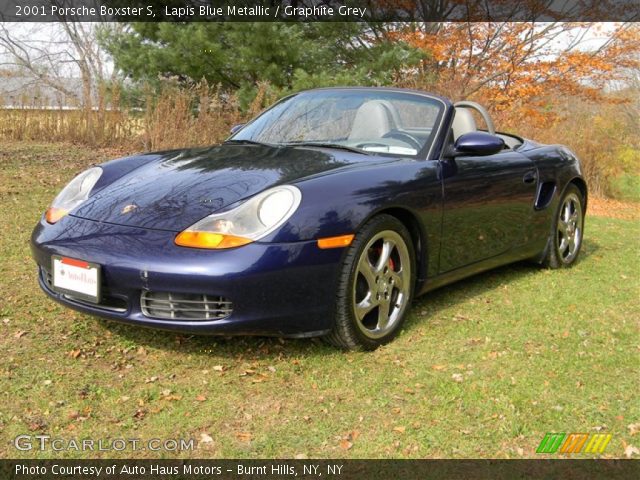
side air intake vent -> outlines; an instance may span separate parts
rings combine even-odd
[[[547,207],[550,203],[556,190],[556,186],[554,182],[544,182],[540,184],[540,185],[535,206],[536,209],[543,209]]]

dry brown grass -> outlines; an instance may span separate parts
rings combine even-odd
[[[214,144],[219,142],[229,135],[230,128],[235,124],[241,123],[243,117],[235,95],[226,94],[220,91],[219,87],[212,87],[203,82],[190,88],[181,88],[170,86],[164,89],[158,97],[147,95],[143,132],[141,136],[143,149],[154,150],[184,146],[197,146]]]
[[[32,109],[0,109],[0,139],[8,141],[68,142],[92,145],[120,145],[131,141],[136,136],[140,129],[141,121],[126,112],[114,110],[85,112],[81,110],[71,110],[34,108]]]
[[[236,94],[221,91],[218,85],[209,85],[204,81],[190,87],[181,87],[168,83],[158,91],[146,90],[142,109],[127,109],[120,107],[118,101],[91,112],[53,108],[44,105],[26,108],[0,109],[0,141],[29,141],[76,144],[97,147],[107,147],[130,151],[143,150],[154,150],[207,145],[218,143],[228,136],[232,126],[255,116],[266,106],[277,100],[266,83],[258,86],[258,94],[247,110],[241,110]]]

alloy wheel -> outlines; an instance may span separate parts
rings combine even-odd
[[[570,193],[565,198],[559,213],[556,236],[556,244],[561,261],[567,264],[572,262],[579,250],[582,237],[582,208],[580,200],[575,193]]]
[[[403,238],[396,231],[386,230],[378,233],[371,238],[362,252],[358,261],[352,296],[354,312],[357,326],[364,335],[372,339],[376,339],[384,336],[394,329],[407,306],[411,288],[411,263],[409,251]]]

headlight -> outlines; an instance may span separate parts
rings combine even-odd
[[[50,206],[47,210],[45,216],[47,222],[54,224],[76,207],[85,201],[88,197],[90,192],[93,188],[102,174],[103,170],[99,167],[93,167],[76,176],[55,198]]]
[[[214,214],[204,218],[179,234],[174,242],[179,246],[214,249],[220,249],[236,247],[250,243],[264,237],[285,223],[297,209],[301,200],[301,192],[297,187],[284,185],[272,188],[254,196],[237,207],[224,213]]]

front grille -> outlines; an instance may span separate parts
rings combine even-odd
[[[178,320],[195,321],[213,320],[225,318],[232,314],[233,308],[232,302],[223,297],[203,294],[192,294],[143,291],[140,298],[141,308],[144,315],[151,318]]]
[[[103,286],[102,291],[102,297],[99,304],[93,303],[73,296],[69,294],[63,294],[64,298],[73,302],[92,307],[111,311],[119,313],[123,313],[127,311],[128,307],[127,301],[123,298],[112,296],[107,289]],[[49,269],[41,267],[42,277],[46,285],[50,290],[55,291],[53,288],[53,284],[52,275]]]

